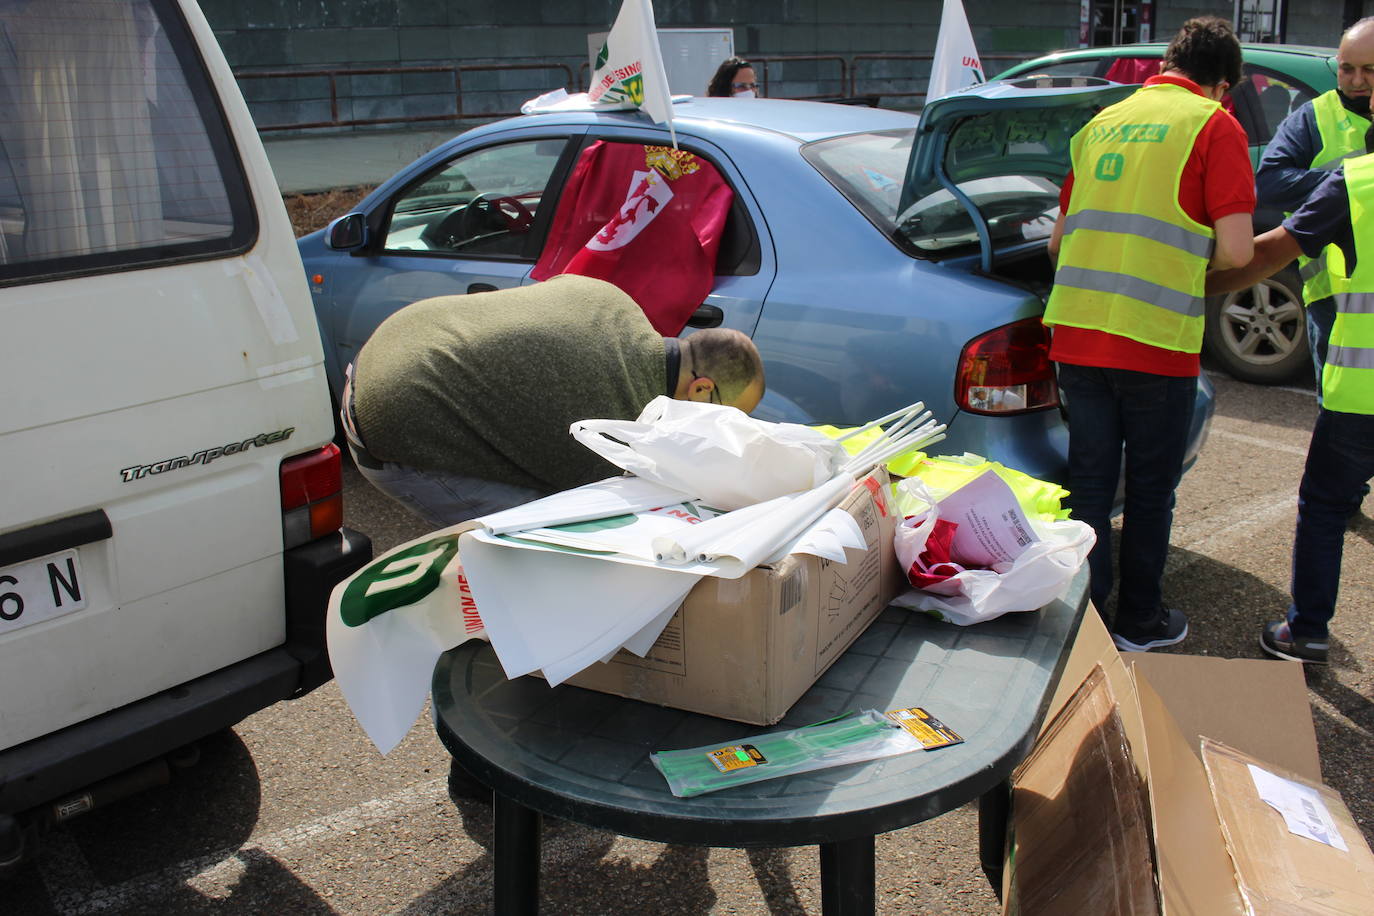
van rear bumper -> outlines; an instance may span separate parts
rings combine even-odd
[[[324,637],[325,612],[331,587],[371,560],[371,539],[345,528],[338,534],[284,553],[287,608],[287,643],[152,696],[0,752],[0,815],[26,811],[69,794],[232,725],[278,701],[302,695],[332,677]]]

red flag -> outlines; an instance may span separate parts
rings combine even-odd
[[[665,147],[598,141],[582,153],[561,197],[542,256],[530,275],[538,281],[566,272],[610,281],[636,300],[660,335],[676,335],[713,287],[717,251],[734,194],[712,164],[686,151]]]

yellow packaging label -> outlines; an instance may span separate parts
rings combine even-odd
[[[721,748],[707,753],[708,757],[718,770],[724,773],[757,765],[767,762],[764,756],[755,746],[746,744]]]
[[[921,707],[911,707],[886,712],[886,717],[909,732],[928,750],[963,743],[963,739],[940,721],[932,716]]]

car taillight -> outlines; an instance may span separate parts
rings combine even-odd
[[[970,412],[989,415],[1005,415],[1023,413],[1057,406],[1059,402],[1053,367],[1049,359],[1049,332],[1038,318],[1027,318],[992,330],[968,342],[962,351],[956,377],[955,399],[959,407]]]
[[[331,442],[320,449],[284,460],[280,468],[281,501],[283,517],[284,547],[288,549],[337,531],[342,525],[342,466],[340,449]]]

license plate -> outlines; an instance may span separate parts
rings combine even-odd
[[[0,568],[0,635],[12,631],[81,610],[88,604],[83,589],[78,553],[74,548],[22,563]]]

